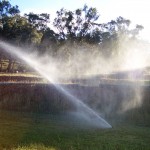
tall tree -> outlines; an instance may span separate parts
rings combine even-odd
[[[6,24],[7,24],[7,20],[8,22],[10,18],[15,16],[16,15],[20,13],[20,12],[17,5],[16,6],[12,6],[8,0],[1,0],[0,3],[0,37],[4,37],[5,35],[4,29]],[[12,61],[10,60],[12,60],[10,56],[9,59],[10,57],[8,67],[8,71],[10,71]],[[2,60],[1,60],[3,57],[3,53],[1,53],[0,56],[0,61],[2,65]],[[9,31],[8,29],[7,33],[7,34],[9,34],[11,33],[8,33]]]
[[[78,38],[80,39],[86,37],[90,32],[93,28],[94,25],[96,25],[95,21],[99,18],[99,15],[96,9],[97,8],[89,8],[85,5],[83,9],[78,9],[75,11],[70,11],[63,9],[62,9],[59,11],[57,11],[57,17],[55,18],[53,23],[56,28],[57,29],[60,36],[59,38],[62,39],[74,38]]]
[[[34,25],[32,26],[34,27],[38,30],[40,30],[45,31],[48,27],[48,23],[50,23],[50,14],[44,13],[38,14],[32,13],[28,13],[30,14],[25,14],[25,18],[26,16],[30,24]]]
[[[13,16],[19,13],[20,13],[20,12],[17,5],[13,6],[12,6],[8,0],[1,0],[0,3],[0,16],[2,17],[9,16]]]

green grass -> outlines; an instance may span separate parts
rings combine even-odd
[[[26,150],[30,149],[35,150],[39,149],[40,150],[150,150],[150,127],[143,126],[122,124],[114,125],[112,129],[108,129],[90,128],[84,126],[84,124],[79,124],[78,120],[74,121],[68,121],[67,117],[55,115],[33,114],[8,112],[0,111],[0,149]]]

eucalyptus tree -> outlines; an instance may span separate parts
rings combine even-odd
[[[8,0],[1,0],[0,3],[0,36],[1,38],[5,38],[9,33],[8,34],[9,30],[8,29],[7,34],[6,36],[5,27],[8,25],[6,25],[8,20],[12,17],[14,17],[14,16],[19,14],[20,12],[17,5],[13,6],[12,6]],[[4,55],[2,51],[0,55],[1,69],[2,67],[2,60]],[[9,60],[8,70],[9,70],[11,62],[11,57],[9,57],[10,59],[9,58],[10,62]]]
[[[99,15],[96,9],[97,8],[87,8],[89,7],[85,5],[83,9],[78,9],[74,11],[70,11],[62,8],[60,11],[57,11],[57,16],[54,20],[53,24],[54,26],[57,30],[60,36],[59,37],[60,39],[64,39],[64,40],[69,38],[74,39],[72,38],[77,38],[81,40],[83,38],[87,36],[92,29],[95,24],[93,23],[98,19]]]
[[[13,16],[19,13],[20,12],[17,5],[13,6],[12,6],[8,0],[0,0],[0,16],[2,17],[9,16]]]
[[[8,0],[1,0],[0,3],[0,36],[1,36],[5,35],[3,33],[3,27],[8,19],[8,18],[16,15],[20,13],[20,12],[17,5],[16,6],[12,6]]]
[[[30,12],[29,14],[25,14],[26,19],[27,18],[29,23],[35,28],[37,29],[35,30],[44,31],[48,28],[48,23],[50,23],[50,14],[46,13],[37,14]]]

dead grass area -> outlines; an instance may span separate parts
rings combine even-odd
[[[45,84],[46,80],[44,79],[40,75],[33,73],[0,73],[0,82],[25,82],[23,83],[30,82],[44,82]]]

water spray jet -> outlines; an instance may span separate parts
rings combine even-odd
[[[0,45],[3,50],[16,56],[20,59],[27,63],[30,66],[35,70],[42,76],[55,86],[57,90],[63,94],[68,97],[68,98],[77,108],[79,114],[82,114],[82,116],[85,116],[86,120],[92,125],[102,128],[111,128],[112,126],[104,119],[97,113],[91,108],[79,99],[77,98],[66,89],[59,84],[56,84],[57,80],[57,78],[53,77],[52,79],[52,72],[48,70],[46,70],[46,65],[36,61],[39,59],[34,56],[28,55],[28,54],[21,51],[21,48],[18,48],[9,44],[5,42],[0,41]]]

